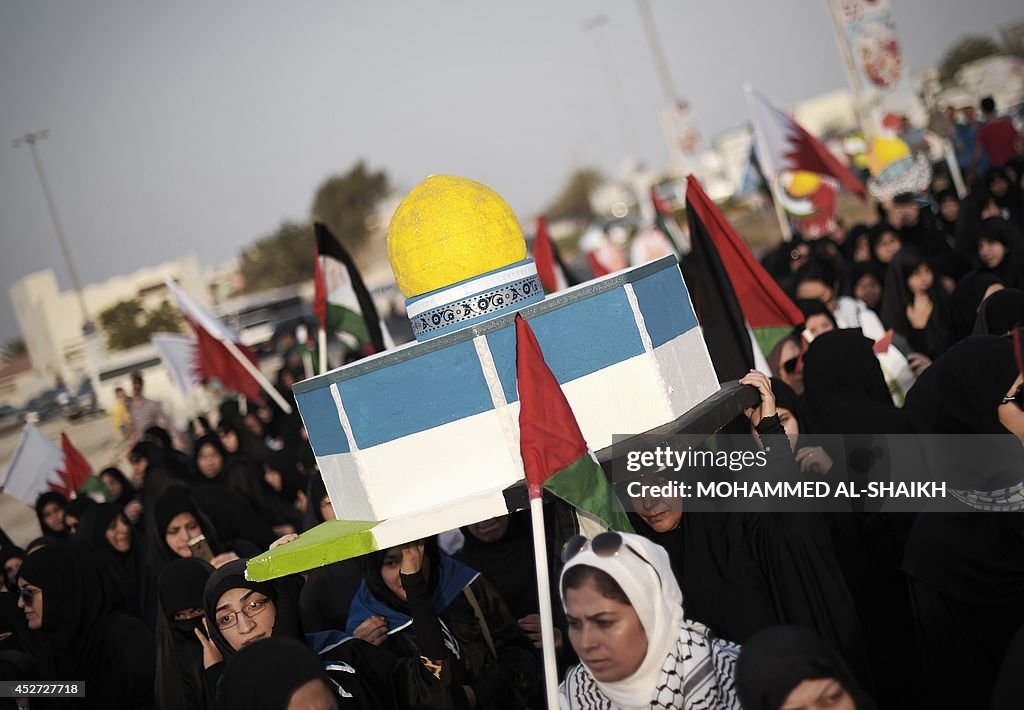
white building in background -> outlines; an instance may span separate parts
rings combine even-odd
[[[34,375],[54,382],[59,378],[71,387],[87,378],[89,369],[86,352],[87,344],[82,332],[83,317],[74,291],[61,291],[54,272],[49,269],[28,275],[11,285],[8,291],[28,353]],[[119,353],[106,353],[104,334],[98,323],[99,313],[121,301],[138,299],[145,309],[157,308],[165,300],[172,300],[164,284],[165,277],[172,278],[201,303],[207,304],[209,300],[196,257],[189,256],[83,287],[83,295],[89,315],[97,325],[99,345],[93,356],[99,360],[95,364],[101,375],[109,361],[123,359]]]

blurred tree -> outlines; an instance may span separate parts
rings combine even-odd
[[[591,168],[582,168],[573,173],[559,195],[549,206],[547,210],[547,216],[549,220],[554,220],[566,218],[574,218],[591,219],[594,215],[589,202],[589,193],[606,180],[599,170]]]
[[[346,174],[331,176],[322,183],[316,193],[311,209],[311,220],[323,222],[341,243],[352,252],[359,251],[368,235],[367,220],[373,213],[377,203],[391,191],[389,179],[385,171],[370,172],[363,161],[359,161]]]
[[[121,301],[99,313],[100,322],[106,334],[108,347],[112,350],[121,350],[137,346],[148,340],[148,334],[144,332],[141,322],[144,311],[138,299],[130,299]]]
[[[1001,46],[987,36],[968,36],[962,38],[947,51],[940,62],[939,69],[940,81],[947,86],[954,84],[957,71],[963,66],[971,62],[990,56],[1003,53]]]
[[[16,338],[7,341],[0,350],[0,360],[7,362],[16,359],[21,356],[27,354],[27,347],[25,341],[21,338]]]
[[[183,321],[178,309],[165,300],[159,307],[147,312],[137,298],[121,301],[101,312],[98,317],[106,335],[108,348],[112,350],[123,350],[147,343],[154,332],[181,332],[183,328]]]
[[[273,233],[259,239],[241,253],[239,270],[244,280],[243,292],[255,292],[311,280],[313,276],[315,247],[313,229],[309,223],[283,222]]]
[[[183,332],[183,319],[178,308],[165,299],[160,306],[147,312],[145,316],[145,322],[144,329],[148,337],[151,333],[166,332]]]

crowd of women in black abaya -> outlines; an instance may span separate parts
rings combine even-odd
[[[199,710],[217,707],[514,708],[544,706],[538,594],[529,517],[523,512],[465,527],[449,555],[433,538],[266,583],[248,581],[245,560],[335,515],[299,418],[263,400],[244,413],[230,399],[212,416],[195,419],[183,438],[154,427],[132,446],[126,468],[101,471],[109,503],[45,493],[35,505],[42,535],[22,548],[0,538],[0,680],[85,680],[88,697],[69,701],[33,700],[31,705]],[[1020,512],[878,513],[856,508],[839,513],[687,513],[676,498],[622,498],[638,536],[621,542],[655,574],[638,592],[671,610],[683,636],[710,650],[717,682],[702,700],[709,707],[782,708],[804,681],[819,680],[849,707],[985,707],[1015,697],[1007,682],[1024,642],[1024,522]],[[747,449],[766,448],[773,471],[791,479],[854,473],[850,452],[884,449],[887,434],[995,436],[987,471],[941,446],[920,455],[966,492],[1011,497],[1024,475],[1024,399],[1011,334],[1024,316],[1024,250],[1020,163],[983,175],[963,201],[947,190],[899,198],[880,207],[877,224],[852,225],[822,239],[789,243],[765,257],[766,267],[802,308],[808,321],[767,355],[773,378],[752,374],[743,380],[759,389],[763,403],[729,426],[719,440]],[[601,672],[567,596],[591,584],[600,598],[636,609],[640,625],[658,616],[635,596],[637,580],[592,555],[570,575],[562,575],[563,508],[546,505],[558,666],[566,707],[596,707],[640,686]],[[654,648],[655,629],[647,628],[621,648],[636,647],[656,693],[671,685],[657,674],[677,662],[684,688],[697,672],[678,652]],[[888,329],[918,380],[897,398],[872,345]],[[279,378],[286,397],[296,373]],[[889,464],[882,450],[874,471]]]

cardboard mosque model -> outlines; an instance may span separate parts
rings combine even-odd
[[[525,480],[519,450],[515,318],[518,311],[532,326],[547,362],[562,387],[592,451],[611,445],[615,436],[638,434],[675,420],[720,388],[677,263],[670,256],[545,297],[516,216],[502,198],[484,185],[462,178],[432,175],[411,191],[395,212],[388,233],[388,252],[397,283],[405,296],[417,341],[294,385],[296,400],[337,518],[250,562],[249,577],[264,579],[315,567],[502,515],[513,507],[505,493]]]

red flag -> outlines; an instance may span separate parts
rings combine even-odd
[[[557,472],[569,466],[588,453],[588,447],[570,406],[555,377],[548,367],[535,336],[527,321],[517,314],[515,319],[517,339],[517,372],[520,407],[520,445],[524,467],[531,497],[538,495],[545,480]]]
[[[762,169],[777,173],[786,170],[795,171],[800,170],[829,175],[835,178],[850,192],[866,200],[867,195],[864,185],[849,169],[843,166],[821,142],[807,131],[790,116],[775,106],[751,87],[748,91],[748,101],[756,129],[755,149]],[[765,175],[770,180],[776,180],[777,174]]]
[[[551,241],[546,222],[546,217],[541,215],[538,219],[533,245],[533,257],[542,286],[547,293],[553,293],[565,289],[568,285],[564,274],[559,267],[554,247]]]
[[[747,323],[754,329],[783,326],[791,328],[804,322],[804,317],[802,313],[765,270],[719,209],[703,191],[695,178],[690,176],[687,182],[686,198],[688,207],[699,219],[706,229],[725,268]]]
[[[315,251],[314,290],[314,294],[312,306],[314,314],[323,329],[327,327],[327,296],[319,248],[315,244]]]
[[[75,448],[66,434],[62,432],[61,439],[61,445],[64,456],[64,468],[59,473],[64,484],[63,489],[51,483],[51,487],[69,498],[79,489],[92,474],[92,467],[82,454]]]
[[[237,360],[220,341],[198,322],[186,317],[196,334],[194,367],[200,381],[205,382],[215,379],[221,383],[225,390],[240,393],[251,401],[258,401],[261,391],[260,384]],[[258,366],[257,358],[251,349],[237,342],[236,346],[249,361]]]
[[[604,267],[598,259],[595,252],[588,252],[587,255],[588,261],[595,278],[607,275],[611,273],[608,269]]]

